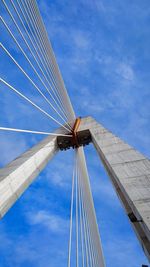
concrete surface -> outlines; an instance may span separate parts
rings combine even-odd
[[[79,131],[89,129],[91,133],[92,137],[92,141],[110,178],[119,197],[123,205],[131,223],[147,256],[150,261],[150,160],[137,151],[132,147],[127,144],[119,138],[106,129],[100,124],[95,121],[92,117],[87,117],[82,119]]]

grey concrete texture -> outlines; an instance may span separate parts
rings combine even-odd
[[[135,216],[131,223],[147,256],[150,261],[150,160],[120,139],[120,138],[116,136],[110,131],[106,129],[100,124],[95,121],[92,117],[86,117],[81,120],[79,131],[89,129],[91,133],[93,143],[111,180],[118,195],[124,207],[127,214],[130,219],[130,214]]]
[[[58,150],[57,143],[57,136],[48,136],[41,142],[34,146],[26,152],[14,160],[4,168],[0,169],[0,217],[1,219],[4,215],[16,201],[29,186],[44,168],[51,158],[55,155]],[[66,130],[61,127],[55,133],[65,134]]]
[[[79,131],[89,129],[91,133],[93,143],[110,178],[118,196],[122,203],[135,231],[148,258],[150,261],[150,160],[134,149],[101,125],[95,121],[92,117],[86,117],[81,120]],[[2,217],[35,179],[58,150],[57,143],[57,137],[48,136],[41,142],[17,158],[5,167],[0,170],[0,217]],[[60,128],[55,132],[64,134],[67,132],[62,128]]]

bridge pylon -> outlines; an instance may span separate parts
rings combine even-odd
[[[150,261],[150,160],[116,136],[110,131],[105,128],[91,117],[81,118],[78,128],[76,139],[77,137],[80,145],[92,142],[97,151],[118,196],[132,225],[144,251]],[[2,217],[28,187],[39,174],[46,165],[59,150],[60,138],[49,136],[41,142],[33,147],[2,169],[0,171],[0,217]],[[64,138],[60,140],[66,142],[66,133],[64,129],[60,128],[55,132],[59,134],[65,134]],[[69,136],[67,140],[71,140]],[[73,149],[75,147],[73,143]]]
[[[145,253],[150,261],[150,160],[126,143],[116,136],[110,131],[105,128],[91,117],[87,117],[82,119],[80,124],[79,131],[89,130],[91,135],[92,142],[98,153],[106,171],[107,171],[109,177],[122,204],[139,240]]]

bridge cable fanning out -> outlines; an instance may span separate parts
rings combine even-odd
[[[99,233],[96,217],[92,195],[90,187],[89,177],[88,177],[85,160],[82,148],[77,148],[75,151],[75,156],[73,172],[72,181],[71,205],[70,218],[70,234],[69,238],[68,259],[68,267],[72,267],[73,259],[75,256],[76,262],[76,266],[79,267],[81,263],[84,266],[89,266],[93,267],[98,266],[105,267],[104,261]],[[74,235],[76,238],[76,252],[73,258],[70,256],[74,254],[72,250],[73,244],[73,239]],[[72,227],[74,223],[75,227]],[[74,229],[75,233],[72,233]]]
[[[28,33],[27,36],[24,33],[21,29],[18,23],[7,4],[6,5],[6,1],[2,0],[3,3],[14,24],[14,25],[21,36],[29,51],[35,60],[38,66],[37,66],[40,70],[44,77],[42,79],[39,73],[35,67],[35,64],[32,63],[24,49],[21,46],[12,32],[8,25],[2,17],[1,20],[7,31],[11,36],[13,39],[15,43],[23,54],[30,65],[41,82],[44,86],[59,110],[59,113],[57,110],[54,106],[48,99],[39,87],[35,83],[32,79],[15,59],[9,52],[4,45],[0,44],[3,49],[7,54],[13,61],[32,84],[50,105],[54,111],[59,115],[70,131],[71,127],[69,123],[65,120],[71,116],[68,111],[68,115],[66,115],[66,110],[64,113],[64,107],[71,105],[67,103],[66,99],[65,98],[65,102],[67,104],[62,106],[62,101],[60,100],[60,96],[58,96],[54,87],[54,83],[52,78],[49,74],[47,71],[47,73],[43,71],[43,66],[45,67],[45,70],[51,70],[53,65],[54,65],[55,63],[55,73],[57,71],[58,73],[57,67],[58,67],[54,59],[52,60],[53,64],[49,65],[48,66],[48,61],[46,62],[45,60],[45,64],[44,66],[44,61],[42,61],[45,56],[46,52],[42,53],[39,49],[40,48],[41,50],[42,44],[41,46],[41,41],[35,28],[35,22],[31,21],[31,17],[30,16],[30,20],[27,21],[27,19],[28,14],[24,15],[26,11],[27,13],[27,7],[25,7],[26,4],[22,2],[23,7],[22,5],[21,7],[21,2],[22,1],[18,2],[17,1],[18,7],[22,12],[22,13],[18,11],[17,7],[13,1],[11,1],[12,6],[18,17],[18,19],[21,23],[22,26],[25,31],[25,33]],[[59,91],[61,95],[64,89],[60,88],[56,91]],[[30,8],[34,9],[33,8],[33,5],[32,7],[28,7],[28,11],[32,12],[31,11]],[[29,32],[28,31],[28,26],[30,26],[30,31],[31,29],[33,30]],[[37,59],[36,55],[41,55],[39,56],[41,57]],[[34,0],[33,2],[34,6],[36,4]],[[28,41],[26,36],[30,37]],[[34,45],[31,50],[31,44]],[[58,80],[56,76],[56,73],[55,74],[55,79]],[[23,23],[23,19],[27,18]],[[45,83],[43,79],[44,78],[46,79]],[[24,16],[22,17],[21,18],[21,13]],[[51,88],[52,92],[49,92]],[[36,43],[35,40],[35,39],[32,38],[36,38]],[[29,41],[31,42],[29,46]],[[37,49],[34,51],[35,47]],[[25,24],[28,22],[28,25]],[[32,31],[32,36],[31,37],[31,33]],[[49,62],[50,62],[50,57],[49,58]],[[47,86],[46,82],[48,82]],[[41,65],[42,62],[43,65]],[[61,111],[62,115],[60,113]],[[56,99],[57,96],[57,101]],[[36,54],[35,53],[36,50]]]
[[[62,113],[62,110],[57,103],[55,99],[44,82],[41,78],[40,76],[33,65],[23,49],[22,48],[14,36],[12,32],[3,18],[1,18],[2,22],[9,33],[12,37],[14,41],[25,57],[33,70],[44,86],[56,104]],[[44,98],[51,107],[59,116],[64,122],[66,122],[64,118],[62,116],[53,105],[41,91],[36,85],[31,78],[30,81],[39,92]],[[2,47],[5,51],[11,58],[13,61],[19,68],[24,74],[29,80],[29,76],[26,73],[17,62],[4,47],[3,45]],[[70,125],[68,123],[68,127],[71,129]],[[66,115],[65,116],[66,118]]]
[[[8,43],[0,43],[0,46],[5,56],[7,55],[9,60],[14,64],[19,73],[23,76],[30,85],[31,89],[33,87],[44,102],[51,109],[47,111],[47,107],[42,107],[36,104],[35,100],[27,96],[28,92],[31,94],[29,90],[22,88],[22,85],[14,85],[12,80],[6,80],[7,74],[0,78],[1,88],[5,87],[9,89],[35,108],[50,120],[62,127],[63,131],[61,133],[38,130],[21,129],[12,127],[4,127],[0,126],[0,131],[5,131],[46,135],[57,137],[57,142],[59,150],[65,150],[71,147],[75,149],[75,158],[72,182],[71,204],[70,213],[70,229],[68,251],[68,267],[72,266],[74,255],[76,260],[76,267],[82,266],[83,267],[104,267],[104,263],[95,212],[85,160],[82,146],[89,144],[91,141],[91,135],[89,130],[79,131],[81,120],[80,118],[75,119],[75,114],[57,63],[56,59],[37,5],[36,1],[10,0],[9,2],[2,0],[3,6],[7,15],[0,18],[6,34],[10,37],[15,49],[12,49]],[[18,78],[17,84],[22,80]],[[10,24],[8,18],[12,20]],[[15,50],[17,47],[17,54]]]

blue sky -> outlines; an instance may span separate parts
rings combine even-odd
[[[125,1],[113,0],[104,1],[100,0],[64,0],[60,1],[52,0],[39,0],[38,4],[63,77],[77,116],[92,116],[110,130],[148,157],[150,157],[150,111],[150,77],[149,73],[150,65],[150,5],[148,0]],[[0,266],[5,267],[41,267],[45,266],[54,267],[67,266],[67,248],[69,217],[69,205],[71,190],[71,182],[73,162],[73,151],[60,152],[49,164],[36,180],[7,214],[0,223]],[[119,201],[92,145],[89,145],[85,150],[88,167],[103,247],[107,267],[139,267],[147,261]],[[53,131],[57,126],[12,93],[5,86],[0,86],[0,122],[1,126],[47,131]],[[44,137],[26,134],[6,133],[0,132],[0,166],[3,166],[43,138]],[[3,77],[48,111],[48,107],[35,90],[3,52],[0,50],[0,70]],[[1,37],[2,41],[24,68],[34,77],[28,65],[9,36],[1,25]],[[14,27],[1,2],[0,7],[2,16],[6,19],[12,30]],[[21,44],[21,38],[16,31],[16,36]]]

